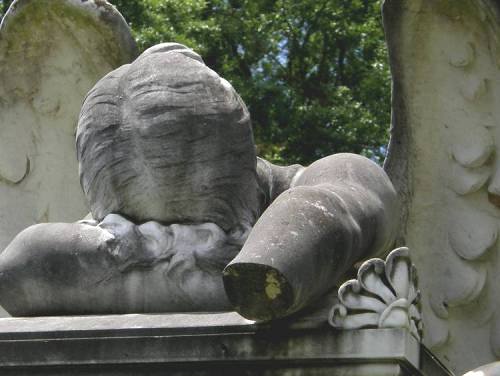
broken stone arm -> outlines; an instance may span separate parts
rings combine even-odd
[[[224,284],[229,300],[238,312],[248,318],[258,320],[269,320],[287,316],[301,309],[330,290],[349,269],[360,259],[372,257],[389,248],[394,239],[397,227],[397,213],[398,207],[396,193],[388,177],[380,167],[366,158],[351,154],[337,154],[319,160],[300,172],[292,182],[290,188],[281,194],[267,209],[256,223],[240,253],[224,270]]]

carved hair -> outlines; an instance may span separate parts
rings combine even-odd
[[[156,46],[146,51],[132,64],[123,66],[104,77],[89,93],[81,111],[77,134],[77,154],[79,162],[81,184],[90,204],[93,216],[98,220],[110,213],[118,213],[140,222],[153,220],[164,223],[190,223],[213,222],[227,230],[242,222],[252,225],[257,215],[255,152],[249,114],[242,100],[229,83],[206,66],[199,55],[181,45],[169,43]]]

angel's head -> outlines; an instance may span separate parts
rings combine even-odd
[[[166,223],[190,223],[213,222],[227,230],[241,223],[253,223],[257,215],[255,151],[249,114],[243,102],[231,85],[206,66],[199,55],[182,45],[170,43],[155,46],[146,51],[135,61],[108,74],[89,92],[82,108],[77,131],[77,149],[82,187],[90,203],[93,216],[98,220],[110,213],[118,213],[139,222],[151,220]]]

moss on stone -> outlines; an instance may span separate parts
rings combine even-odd
[[[58,32],[67,31],[76,38],[72,30],[86,30],[89,35],[89,42],[99,41],[100,48],[110,55],[107,59],[111,66],[118,66],[124,63],[124,57],[114,31],[110,25],[105,27],[106,21],[91,12],[72,3],[47,0],[39,0],[31,2],[24,7],[19,9],[9,17],[4,28],[1,39],[7,42],[7,51],[13,49],[16,53],[22,50],[36,51],[40,58],[49,51],[52,40],[50,36]],[[41,34],[39,30],[47,30]],[[33,33],[35,29],[39,33]]]

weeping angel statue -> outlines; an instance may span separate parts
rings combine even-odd
[[[76,134],[76,146],[81,186],[90,206],[91,218],[75,223],[44,223],[29,227],[16,236],[0,255],[0,303],[10,313],[17,316],[38,315],[235,310],[250,319],[265,321],[288,316],[304,308],[330,291],[355,262],[387,250],[396,237],[398,206],[396,192],[383,169],[366,158],[351,154],[332,155],[305,167],[298,165],[280,167],[256,157],[249,114],[244,103],[229,83],[205,65],[201,57],[189,48],[174,42],[151,47],[134,61],[108,73],[87,94],[80,112]]]
[[[500,5],[494,0],[384,0],[383,13],[393,79],[393,129],[385,167],[395,189],[382,169],[367,159],[349,154],[332,155],[307,166],[279,167],[255,156],[249,112],[230,84],[204,65],[200,56],[180,44],[164,44],[151,48],[130,64],[124,65],[103,77],[87,95],[80,114],[76,135],[80,181],[91,211],[91,218],[75,223],[39,224],[22,231],[0,255],[0,302],[12,315],[23,315],[236,310],[250,319],[267,320],[283,317],[299,311],[331,290],[355,262],[388,250],[394,240],[409,247],[420,276],[424,328],[423,341],[451,370],[459,373],[500,358],[500,318],[498,236],[500,212],[499,135],[500,108]],[[0,178],[0,232],[7,228],[5,217],[13,200],[3,198],[25,188],[32,207],[45,201],[32,195],[44,184],[30,175],[35,155],[5,164],[6,158],[30,148],[28,144],[16,149],[4,139],[15,139],[12,127],[24,108],[33,110],[33,121],[60,119],[66,103],[52,104],[51,96],[30,87],[48,88],[47,74],[33,74],[20,88],[13,80],[32,55],[19,55],[20,46],[11,57],[0,49],[0,68],[0,123]],[[68,20],[54,9],[55,4],[91,7],[107,2],[67,0],[17,0],[0,29],[0,46],[15,45],[7,24],[28,25],[22,11],[38,4],[63,31],[52,41],[76,48],[91,43],[96,57],[116,44],[123,53],[129,44],[121,42],[104,48],[92,44],[100,38],[82,38],[81,32],[68,33]],[[74,103],[82,89],[74,81],[64,93],[68,103]],[[106,72],[132,60],[131,54],[114,53],[122,58],[107,66]],[[28,98],[20,108],[11,106],[15,95]],[[35,139],[54,134],[51,127],[26,139]],[[125,35],[114,24],[107,35]],[[53,194],[67,196],[69,185]],[[107,14],[93,22],[114,19]],[[86,71],[76,60],[72,68]],[[78,44],[63,38],[71,34]],[[19,129],[30,126],[28,120]]]

